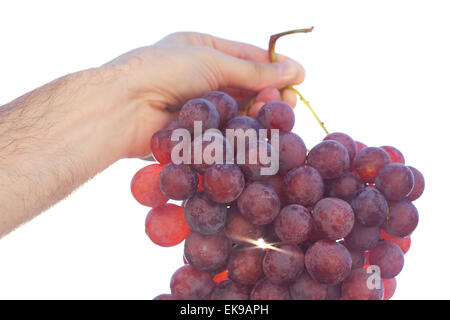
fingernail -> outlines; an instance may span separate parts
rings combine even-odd
[[[296,79],[296,78],[300,71],[300,65],[297,63],[293,61],[288,59],[278,63],[278,67],[282,78],[286,80],[291,80]]]

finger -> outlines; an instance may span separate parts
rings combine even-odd
[[[241,88],[253,91],[259,91],[267,87],[281,88],[287,85],[298,84],[302,82],[304,78],[304,69],[300,64],[292,60],[288,59],[281,62],[269,63],[257,62],[240,59],[215,51],[215,61],[212,61],[215,72],[218,72],[217,76],[220,82],[219,87],[234,87]]]
[[[250,108],[248,115],[253,118],[257,118],[256,117],[259,111],[265,104],[265,102],[263,102],[257,101],[259,102],[255,102]]]
[[[295,108],[297,102],[297,98],[296,94],[293,90],[289,89],[284,89],[281,94],[282,100],[289,104],[290,105],[294,108]]]
[[[265,103],[276,100],[281,100],[281,98],[279,90],[275,88],[265,88],[258,93],[255,99],[255,101],[259,102],[263,102]]]
[[[224,88],[220,88],[219,90],[224,92],[228,94],[237,100],[241,100],[249,96],[252,96],[256,94],[254,91],[246,90],[247,89],[237,88],[228,87]]]

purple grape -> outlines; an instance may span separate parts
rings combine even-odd
[[[259,133],[259,129],[261,129],[259,122],[252,118],[247,116],[238,116],[228,121],[224,129],[224,134],[227,138],[233,145],[234,151],[238,150],[238,145],[243,149],[248,138],[252,136],[252,139],[256,139]],[[227,130],[231,132],[231,136],[226,135]],[[239,134],[239,129],[242,129],[242,134]]]
[[[285,206],[288,203],[287,198],[284,192],[283,187],[283,179],[284,177],[278,174],[270,176],[268,176],[265,180],[264,178],[264,183],[267,184],[272,187],[279,197],[281,204],[281,206]]]
[[[269,175],[267,173],[263,172],[263,168],[269,168],[271,164],[268,160],[271,159],[273,162],[273,157],[274,151],[270,143],[262,140],[259,140],[255,142],[247,142],[244,149],[237,151],[236,159],[237,163],[241,169],[244,174],[246,178],[252,181],[258,181],[266,179]]]
[[[414,231],[418,224],[419,217],[418,212],[415,206],[410,201],[406,200],[400,200],[402,201],[390,202],[389,205],[389,217],[382,226],[383,230],[391,236],[400,238],[405,237],[409,235]]]
[[[224,127],[229,120],[237,116],[238,106],[236,100],[229,95],[223,92],[217,91],[213,91],[204,95],[202,98],[207,100],[214,104],[218,112],[220,117],[219,128]]]
[[[380,278],[379,284],[380,282],[380,289],[372,288],[368,288],[369,277],[372,275],[365,269],[362,268],[353,270],[347,278],[343,281],[341,290],[342,292],[342,300],[382,300],[383,296],[384,290],[383,284]]]
[[[368,183],[373,183],[380,169],[386,165],[391,162],[389,155],[386,151],[380,148],[372,147],[366,147],[359,151],[356,155],[353,162],[352,167],[355,172],[363,182]]]
[[[291,300],[288,286],[280,284],[275,284],[269,281],[267,278],[263,278],[256,284],[252,291],[250,295],[250,300]]]
[[[354,214],[350,205],[343,200],[336,198],[326,198],[319,201],[314,207],[312,216],[317,227],[321,231],[331,240],[337,240],[343,238],[349,234],[353,227],[354,223]]]
[[[380,227],[378,226],[370,227],[366,227],[356,222],[355,223],[352,230],[345,238],[345,242],[348,247],[354,250],[359,251],[365,251],[374,248],[377,244],[380,237]]]
[[[341,240],[339,243],[345,246],[349,252],[352,260],[352,271],[353,269],[362,268],[365,264],[366,256],[364,251],[360,251],[352,249],[351,247],[347,245],[345,241]]]
[[[215,233],[225,226],[227,209],[225,205],[216,203],[209,199],[204,191],[199,191],[185,203],[184,212],[186,221],[193,231],[206,235]]]
[[[213,271],[225,266],[230,250],[230,243],[222,230],[212,235],[203,235],[193,231],[189,234],[185,241],[184,251],[184,255],[189,264],[199,270],[206,270]]]
[[[262,127],[269,130],[272,129],[278,129],[281,131],[289,131],[293,128],[295,121],[295,115],[292,108],[288,103],[281,101],[272,101],[265,104],[259,111],[255,119],[260,123]]]
[[[248,246],[237,246],[239,247],[232,248],[227,267],[229,279],[245,285],[254,285],[264,275],[262,267],[262,262],[265,254],[265,250],[254,247]]]
[[[154,133],[151,139],[151,144],[150,142],[152,152],[155,159],[162,164],[166,164],[172,162],[171,154],[173,147],[179,143],[178,141],[172,141],[171,138],[172,134],[175,129],[168,128],[164,128]]]
[[[225,232],[228,238],[235,243],[241,244],[245,244],[252,240],[255,241],[263,237],[264,231],[264,226],[255,225],[250,223],[244,216],[242,216],[237,207],[231,206],[228,210],[226,223],[225,228]]]
[[[339,198],[348,202],[350,202],[355,194],[355,193],[364,188],[364,184],[361,181],[357,176],[350,172],[345,172],[341,177],[334,179],[326,181],[326,188],[327,192],[326,193],[328,197]]]
[[[191,163],[193,168],[200,174],[204,174],[206,170],[216,163],[220,164],[231,163],[233,158],[233,150],[228,140],[219,132],[208,131],[192,140],[191,149]]]
[[[333,241],[325,240],[319,240],[308,249],[305,256],[305,265],[308,272],[316,281],[328,285],[335,285],[342,281],[349,273],[351,269],[352,263],[351,257],[347,249],[342,245]]]
[[[284,176],[283,188],[289,203],[294,204],[299,204],[306,207],[310,207],[317,203],[322,198],[324,191],[324,183],[318,171],[310,166],[303,166],[291,170]]]
[[[412,191],[407,195],[406,199],[410,201],[414,201],[418,199],[422,194],[424,190],[425,186],[425,184],[424,177],[420,171],[413,167],[409,166],[409,168],[412,172],[414,176],[414,185]]]
[[[342,283],[339,283],[339,284],[332,286],[328,286],[327,289],[327,293],[326,300],[341,300],[341,289]]]
[[[299,243],[303,242],[309,239],[313,229],[313,220],[309,212],[305,207],[296,204],[292,204],[287,206],[282,209],[277,217],[274,222],[274,230],[277,236],[284,242]]]
[[[327,290],[328,286],[317,281],[312,278],[307,272],[303,272],[290,286],[290,293],[293,300],[325,300],[327,296]]]
[[[279,174],[284,175],[290,170],[297,167],[304,165],[306,160],[306,147],[303,141],[299,136],[291,132],[288,131],[284,132],[279,132]]]
[[[374,249],[371,250],[369,257],[369,261],[370,265],[375,265],[379,267],[381,272],[381,277],[385,279],[389,279],[393,278],[398,275],[401,271],[403,267],[404,263],[404,255],[402,250],[396,243],[389,241],[380,241]]]
[[[231,280],[225,280],[216,285],[215,289],[211,295],[211,300],[250,300],[250,293],[253,287],[249,286],[240,284]]]
[[[387,215],[388,209],[388,205],[386,200],[381,193],[377,189],[370,187],[366,187],[358,192],[355,196],[351,202],[352,207],[357,221],[361,224],[367,227],[376,226],[380,226],[385,220]]]
[[[406,166],[402,164],[398,163],[391,163],[386,165],[379,171],[375,180],[375,185],[383,194],[388,200],[399,200],[403,199],[410,193],[413,188],[414,184],[414,176],[411,170]]]
[[[202,130],[205,131],[211,128],[218,128],[220,120],[219,114],[214,105],[210,101],[199,98],[188,100],[184,105],[183,105],[179,113],[179,122],[182,127],[187,129],[191,132],[194,132],[194,121],[200,121],[202,125]]]
[[[238,166],[233,164],[215,164],[205,171],[203,178],[203,188],[211,200],[220,203],[229,203],[237,199],[244,189],[245,183],[244,176]]]
[[[267,251],[263,260],[263,270],[266,277],[269,281],[275,284],[285,284],[292,281],[304,271],[304,255],[301,249],[294,244],[282,244],[273,249]]]
[[[194,194],[197,189],[199,180],[198,181],[198,176],[189,166],[185,165],[177,165],[173,163],[168,163],[161,171],[159,177],[159,185],[161,190],[164,195],[171,199],[176,200],[184,200],[190,198]]]
[[[200,271],[189,265],[185,265],[178,269],[173,275],[170,282],[171,293],[179,299],[184,300],[202,300],[208,297],[214,289],[215,285],[213,278],[211,273],[206,271]]]
[[[246,186],[246,187],[238,199],[238,207],[242,215],[250,222],[257,225],[263,225],[271,223],[277,216],[280,210],[280,201],[277,194],[270,186],[260,182],[253,182]]]
[[[327,135],[324,139],[324,141],[328,140],[332,140],[336,141],[340,143],[347,149],[350,161],[351,163],[354,158],[357,152],[357,146],[355,142],[351,137],[344,133],[338,132],[334,132],[336,133],[331,133]]]
[[[307,164],[313,167],[318,170],[323,179],[332,179],[340,177],[350,166],[350,160],[348,152],[346,148],[340,143],[336,141],[332,140],[327,140],[318,144],[313,148],[312,148],[307,157]]]

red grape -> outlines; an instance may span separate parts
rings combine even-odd
[[[388,211],[388,205],[386,200],[383,196],[376,188],[366,187],[358,192],[355,196],[351,202],[352,207],[355,215],[356,220],[361,224],[367,227],[375,226],[379,226],[385,221]]]
[[[202,127],[203,131],[212,128],[218,128],[220,120],[220,116],[215,106],[210,101],[199,98],[188,100],[180,109],[179,116],[179,122],[181,126],[187,129],[191,132],[195,131],[194,130],[194,122],[197,121],[201,122]]]
[[[392,279],[382,279],[382,280],[384,287],[384,295],[383,300],[390,300],[394,294],[396,289],[396,279],[394,278],[390,278]]]
[[[308,249],[305,256],[305,263],[308,273],[318,282],[329,285],[335,285],[342,281],[350,273],[352,262],[351,257],[347,249],[342,245],[333,241],[325,240],[319,240]]]
[[[269,169],[271,164],[268,158],[274,156],[274,150],[269,142],[262,140],[247,142],[242,150],[240,148],[237,152],[236,159],[239,166],[247,179],[254,181],[264,180],[268,177],[267,173],[263,172],[263,168]]]
[[[326,192],[329,197],[339,198],[348,202],[351,201],[356,192],[364,188],[364,185],[357,176],[350,172],[345,172],[341,177],[334,179],[326,181],[326,188],[327,192]]]
[[[354,158],[357,152],[357,146],[355,142],[351,137],[344,133],[338,132],[334,132],[336,133],[331,133],[327,135],[324,139],[324,141],[328,140],[332,140],[336,141],[340,143],[347,149],[350,161],[351,163]]]
[[[365,145],[365,144],[358,141],[355,141],[355,143],[357,147],[357,152],[361,151],[363,148],[367,147],[367,145]]]
[[[396,243],[402,250],[404,254],[410,249],[411,243],[411,239],[409,236],[401,238],[395,237],[392,236],[388,234],[383,230],[381,230],[380,239],[382,239],[386,241],[390,241]]]
[[[211,131],[206,132],[202,135],[200,135],[193,140],[191,146],[191,163],[194,170],[203,175],[208,168],[217,163],[231,163],[233,156],[233,150],[229,141],[219,132]]]
[[[255,285],[250,295],[250,300],[291,300],[288,286],[281,284],[275,284],[271,282],[266,278],[263,278]]]
[[[413,188],[409,194],[407,195],[406,199],[410,201],[414,201],[418,199],[422,194],[424,190],[425,186],[425,182],[422,173],[415,168],[410,166],[407,167],[410,169],[414,176],[414,184]]]
[[[171,139],[173,131],[178,128],[168,129],[170,128],[164,128],[154,133],[151,139],[151,148],[153,155],[156,160],[162,164],[166,164],[172,162],[171,155],[172,150],[175,145],[179,143],[179,141],[172,141]]]
[[[381,148],[371,147],[366,147],[357,153],[354,159],[353,164],[353,169],[364,183],[373,183],[380,169],[390,162],[389,154]]]
[[[362,268],[365,264],[366,256],[364,251],[361,251],[353,249],[346,244],[345,241],[341,240],[342,241],[337,242],[345,246],[349,252],[352,260],[352,271],[353,269]]]
[[[169,198],[175,200],[184,200],[189,198],[196,192],[198,185],[198,176],[189,166],[185,165],[177,165],[173,163],[169,163],[161,170],[159,178],[159,185],[162,192],[165,195]]]
[[[270,186],[260,182],[253,182],[246,186],[246,187],[238,199],[238,207],[242,215],[253,224],[260,225],[268,224],[274,220],[280,211],[280,201],[277,194]]]
[[[265,179],[264,178],[264,183],[265,183],[272,187],[277,194],[280,200],[281,206],[285,206],[286,205],[288,201],[283,189],[283,179],[284,177],[278,174],[269,176]]]
[[[173,275],[171,279],[170,286],[172,294],[176,296],[178,299],[187,300],[202,300],[207,298],[211,293],[215,287],[215,283],[213,282],[211,273],[204,271],[200,271],[189,265],[185,265],[178,269]]]
[[[243,190],[245,185],[245,181],[244,176],[238,166],[233,164],[216,164],[205,171],[203,178],[203,188],[211,200],[221,203],[229,203],[237,199]]]
[[[218,284],[224,281],[228,280],[228,272],[225,268],[225,270],[214,275],[216,276],[213,277],[213,281]]]
[[[232,133],[231,137],[226,138],[233,144],[235,152],[238,148],[238,145],[242,145],[241,149],[245,146],[246,138],[253,136],[253,138],[257,138],[259,133],[259,129],[261,129],[259,122],[252,118],[247,116],[238,116],[228,121],[223,131],[225,136],[228,129]],[[239,133],[238,129],[242,129],[242,133]]]
[[[379,171],[375,180],[375,185],[383,194],[388,200],[399,200],[403,199],[410,193],[413,188],[414,184],[414,176],[411,170],[406,166],[402,164],[398,163],[390,163],[385,166]]]
[[[264,275],[262,267],[262,262],[265,254],[264,250],[255,247],[245,246],[239,246],[232,249],[228,262],[228,277],[232,280],[242,284],[249,285],[254,285]]]
[[[403,155],[399,150],[394,147],[390,146],[382,146],[381,148],[385,150],[388,153],[392,163],[398,163],[405,164],[405,160]]]
[[[325,300],[327,296],[327,290],[328,286],[313,279],[307,272],[303,272],[289,287],[291,296],[293,300]]]
[[[290,170],[284,178],[283,184],[283,188],[289,203],[295,204],[299,204],[306,207],[310,207],[317,203],[322,198],[324,191],[324,183],[318,171],[310,166],[301,166],[301,167]]]
[[[353,270],[347,278],[343,281],[341,289],[342,291],[342,300],[382,300],[384,290],[382,282],[380,280],[380,288],[369,288],[368,283],[371,273],[368,273],[366,269],[361,268]]]
[[[418,224],[419,217],[418,212],[416,208],[410,201],[406,200],[403,200],[395,202],[389,202],[389,218],[382,226],[385,232],[392,236],[397,237],[405,237],[410,235],[414,231]]]
[[[259,111],[256,118],[263,128],[268,129],[278,129],[281,131],[289,131],[293,128],[295,121],[295,115],[291,106],[285,102],[281,101],[272,101],[265,104]]]
[[[148,236],[154,243],[164,247],[168,247],[176,245],[183,241],[189,233],[190,229],[183,216],[183,208],[173,204],[164,204],[150,210],[145,221],[145,231]]]
[[[137,201],[143,205],[151,207],[155,207],[165,203],[169,200],[161,191],[159,187],[158,178],[163,166],[159,164],[153,164],[145,167],[139,170],[134,176],[131,182],[131,190],[132,194]]]
[[[350,160],[348,152],[344,145],[336,141],[332,140],[327,140],[318,144],[312,148],[307,157],[307,164],[313,167],[318,170],[323,179],[331,179],[340,177],[350,166]]]
[[[286,131],[288,132],[279,132],[279,174],[284,175],[290,170],[297,167],[304,165],[306,160],[306,147],[303,141],[299,136],[294,133]]]
[[[341,288],[342,284],[340,282],[339,284],[332,286],[328,286],[326,300],[341,300]]]
[[[308,210],[304,207],[296,204],[292,204],[287,206],[282,209],[277,217],[274,222],[274,230],[277,236],[284,242],[299,243],[306,241],[310,236],[312,232],[313,228],[313,220]]]
[[[241,284],[240,284],[231,280],[225,280],[217,285],[211,295],[211,300],[250,300],[250,293],[253,287]]]
[[[215,233],[224,227],[226,220],[226,213],[227,209],[225,205],[216,203],[209,199],[204,191],[199,191],[191,198],[187,202],[184,209],[185,218],[189,226],[196,232],[203,234],[213,234]]]
[[[377,245],[380,235],[380,226],[366,227],[356,222],[355,223],[352,230],[345,238],[346,245],[350,248],[359,251],[364,251],[369,250],[373,248]]]
[[[275,284],[285,284],[292,281],[304,271],[304,255],[301,249],[294,244],[280,244],[276,249],[272,249],[266,252],[263,261],[263,270],[266,277],[269,281]]]
[[[231,96],[226,93],[218,91],[213,91],[204,95],[202,98],[207,100],[214,104],[219,114],[220,120],[219,124],[219,128],[224,127],[229,120],[237,116],[237,112],[238,108],[237,103]]]
[[[353,227],[354,221],[354,214],[350,205],[343,200],[336,198],[326,198],[319,201],[314,207],[312,216],[317,227],[331,240],[337,240],[343,238],[349,234]]]
[[[239,244],[243,244],[247,243],[251,240],[255,241],[263,237],[264,230],[264,226],[255,225],[249,222],[246,218],[242,216],[237,207],[231,206],[228,210],[227,219],[225,227],[225,232],[228,238],[234,242]]]
[[[387,241],[380,241],[374,249],[372,249],[369,258],[369,262],[371,265],[375,265],[379,267],[381,271],[381,277],[387,279],[393,278],[398,275],[401,271],[403,267],[404,263],[404,255],[401,249],[398,245],[393,242]]]

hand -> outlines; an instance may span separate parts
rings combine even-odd
[[[138,124],[130,124],[136,126],[135,135],[127,145],[132,149],[126,151],[126,157],[143,157],[150,153],[149,141],[153,133],[174,117],[173,111],[177,110],[189,99],[201,96],[207,92],[215,90],[224,90],[239,99],[268,87],[281,88],[287,85],[301,83],[304,78],[304,71],[301,65],[294,61],[283,56],[277,57],[280,62],[269,63],[267,51],[251,45],[220,39],[209,35],[197,33],[175,33],[150,46],[137,49],[127,53],[110,62],[105,66],[120,70],[120,74],[124,74],[126,90],[141,113]],[[286,92],[286,100],[295,104],[295,99]]]

